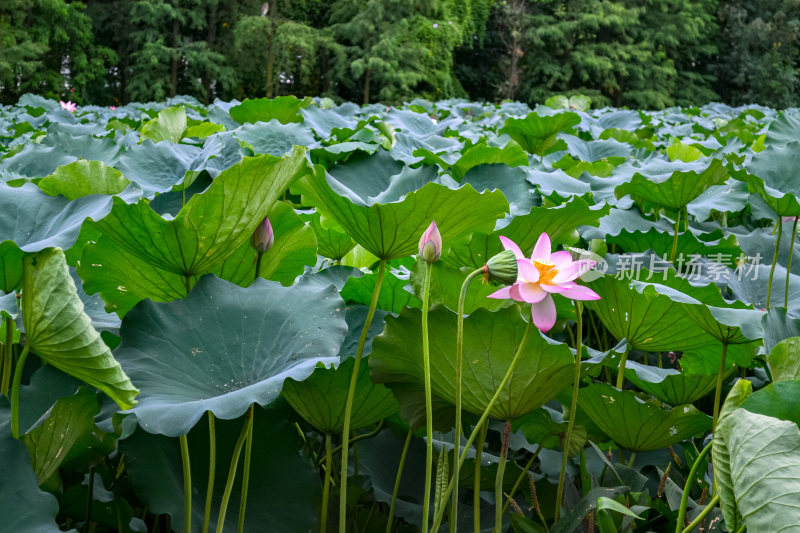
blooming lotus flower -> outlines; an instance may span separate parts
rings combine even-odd
[[[117,107],[115,106],[109,106],[109,109],[112,110],[117,110]]]
[[[513,251],[518,263],[518,274],[516,282],[493,293],[488,297],[500,299],[511,298],[515,300],[532,304],[531,310],[533,323],[543,332],[549,331],[556,322],[556,309],[552,294],[558,294],[574,300],[596,300],[601,298],[591,289],[576,284],[575,280],[594,266],[596,262],[592,260],[573,261],[570,253],[565,251],[551,252],[551,242],[547,233],[542,233],[534,248],[530,259],[526,258],[516,244],[506,237],[500,237],[504,249]]]
[[[251,246],[258,252],[263,253],[268,251],[272,248],[274,241],[274,233],[268,217],[265,217],[263,221],[256,228],[251,237]]]
[[[433,221],[420,238],[418,250],[420,255],[426,262],[431,263],[435,262],[440,258],[442,249],[442,240],[441,235],[436,225],[435,221]]]
[[[76,111],[77,107],[77,103],[74,103],[70,101],[66,102],[62,101],[59,101],[61,108],[73,113]]]

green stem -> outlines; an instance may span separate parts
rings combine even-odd
[[[326,533],[327,529],[327,523],[329,503],[329,497],[331,481],[332,457],[332,437],[330,433],[325,433],[325,476],[323,488],[320,522],[320,533]]]
[[[456,464],[460,467],[465,460],[469,449],[483,425],[488,419],[490,411],[500,397],[502,392],[505,388],[510,380],[519,361],[526,345],[531,331],[533,327],[533,322],[529,320],[519,346],[506,373],[470,435]],[[437,533],[441,523],[446,506],[442,505],[435,514],[434,518],[433,527],[429,530]],[[442,495],[442,501],[446,500],[452,493],[455,485],[454,478],[450,482]]]
[[[566,467],[567,460],[573,432],[580,380],[581,363],[582,355],[582,304],[578,301],[574,302],[576,314],[577,334],[575,364],[572,396],[569,414],[570,418],[565,439],[563,445],[562,459],[556,498],[554,520],[558,522],[563,495]]]
[[[383,426],[384,420],[379,421],[374,429],[366,433],[359,434],[355,437],[351,437],[350,442],[351,446],[361,440],[368,438],[370,438],[378,433]],[[342,444],[333,449],[333,453],[334,455],[338,453],[342,450]],[[317,466],[320,466],[325,459],[321,459],[321,460],[317,462]]]
[[[339,533],[347,533],[346,528],[347,494],[348,468],[350,430],[350,422],[352,411],[352,405],[355,392],[358,373],[369,328],[371,324],[377,305],[378,298],[385,273],[386,259],[381,259],[377,278],[370,305],[362,331],[355,357],[354,366],[349,386],[348,395],[346,400],[342,436],[342,453],[340,483],[339,522]]]
[[[404,445],[399,464],[394,486],[388,518],[386,530],[386,533],[390,533],[392,529],[396,501],[404,469],[405,462],[413,433],[411,428],[409,428]]]
[[[5,338],[3,346],[3,359],[2,382],[0,386],[0,393],[8,398],[9,390],[9,385],[11,381],[11,372],[13,360],[13,336],[15,328],[15,324],[10,317],[4,317],[5,331]]]
[[[423,503],[423,510],[422,529],[423,533],[427,533],[429,524],[431,485],[433,466],[433,423],[432,396],[429,343],[428,316],[430,301],[430,287],[432,271],[432,263],[428,262],[426,266],[426,273],[423,292],[422,325],[423,358],[426,411],[426,464]]]
[[[681,500],[676,526],[676,533],[680,533],[682,530],[682,524],[684,523],[686,514],[690,490],[698,471],[702,460],[710,451],[712,447],[713,441],[708,443],[702,451],[698,455],[687,477]]]
[[[699,526],[706,517],[716,506],[719,502],[720,498],[719,494],[716,494],[711,500],[707,506],[701,512],[681,533],[689,533]]]
[[[181,451],[184,485],[184,533],[191,533],[192,499],[191,489],[192,485],[191,478],[191,473],[187,435],[183,435],[179,437]]]
[[[626,343],[626,348],[624,352],[620,361],[619,370],[617,377],[616,384],[616,388],[622,390],[624,384],[624,380],[625,370],[627,359],[629,355],[630,345]]]
[[[254,282],[260,277],[260,273],[262,261],[263,256],[265,252],[257,252],[256,267],[255,266]]]
[[[503,480],[507,457],[511,426],[511,420],[506,420],[503,430],[503,434],[501,444],[501,452],[495,482],[495,497],[496,501],[495,514],[495,525],[493,531],[499,533],[502,529],[502,517],[504,509],[503,504]]]
[[[460,292],[457,311],[458,315],[455,378],[456,389],[455,394],[455,429],[454,466],[452,477],[454,484],[451,502],[451,531],[457,530],[458,501],[460,461],[455,460],[459,456],[461,449],[460,445],[462,430],[462,395],[463,349],[464,308],[467,290],[471,280],[483,272],[483,268],[479,268],[467,275],[462,285]]]
[[[244,523],[249,484],[250,467],[252,451],[252,447],[254,418],[254,404],[251,404],[249,410],[247,424],[248,425],[245,449],[244,465],[240,505],[237,529],[237,533],[243,533],[244,529]]]
[[[531,457],[528,461],[520,474],[514,484],[506,500],[505,504],[503,508],[503,513],[507,510],[522,481],[527,475],[528,471],[531,467],[538,456],[543,447],[540,443],[535,453]],[[475,533],[479,533],[477,529]]]
[[[796,236],[798,221],[799,217],[795,217],[793,224],[792,235],[789,247],[789,255],[785,283],[785,289],[784,308],[788,309],[789,281],[792,262],[793,254],[793,248]]]
[[[635,452],[631,452],[631,454],[629,458],[627,466],[630,468],[633,468],[634,462],[636,455],[636,453]]]
[[[19,396],[23,371],[27,357],[29,353],[29,345],[25,345],[21,354],[17,362],[14,374],[11,392],[11,401],[10,405],[11,411],[11,430],[13,438],[18,439],[19,437]]]
[[[721,395],[722,387],[725,375],[725,368],[728,342],[722,342],[722,351],[720,365],[717,378],[713,416],[712,432],[715,431],[718,419],[721,401]]]
[[[678,242],[678,238],[680,219],[680,208],[676,215],[674,230],[673,242],[670,259],[670,263],[674,263],[677,254]]]
[[[746,524],[743,523],[739,529],[738,529],[736,533],[744,533],[744,532],[746,529]]]
[[[237,470],[239,458],[249,430],[249,419],[253,415],[248,408],[245,421],[234,449],[232,457],[227,480],[220,506],[220,510],[216,528],[216,533],[220,533],[223,531],[227,509]]]
[[[484,423],[482,426],[476,442],[476,452],[474,469],[473,492],[473,509],[474,513],[473,517],[474,533],[481,533],[480,514],[480,507],[481,467],[481,457],[485,442],[486,436],[488,432],[488,423]]]
[[[209,528],[211,509],[215,479],[216,451],[215,418],[212,412],[208,410],[209,436],[209,470],[208,483],[205,503],[204,518],[202,533],[207,533]]]
[[[780,242],[782,237],[782,220],[779,215],[777,222],[778,226],[778,232],[773,259],[770,271],[768,282],[766,309],[770,309],[771,298],[772,284],[774,273],[776,266],[778,258]],[[788,277],[788,271],[787,274]]]

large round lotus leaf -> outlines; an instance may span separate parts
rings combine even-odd
[[[138,391],[124,373],[86,314],[67,266],[63,252],[60,248],[50,248],[24,259],[21,307],[28,346],[37,356],[68,374],[78,378],[108,394],[114,401],[124,409],[131,407]]]
[[[240,104],[231,108],[230,113],[231,118],[242,124],[246,123],[265,122],[275,119],[284,124],[292,122],[302,122],[303,118],[300,112],[301,108],[306,107],[311,103],[311,99],[301,100],[292,95],[273,98],[246,99]]]
[[[547,233],[554,245],[562,243],[573,244],[580,238],[575,230],[580,226],[596,226],[601,218],[608,214],[610,209],[607,205],[593,206],[581,197],[575,197],[568,202],[555,208],[535,207],[528,214],[516,217],[505,227],[488,234],[477,232],[453,241],[444,241],[446,246],[453,246],[444,258],[449,265],[459,268],[466,265],[472,268],[479,268],[485,264],[488,259],[503,250],[499,236],[505,236],[517,244],[524,253],[530,253],[542,232]]]
[[[319,213],[313,213],[308,220],[310,226],[316,234],[319,254],[325,257],[340,261],[356,244],[350,237],[335,221],[323,218]]]
[[[634,175],[631,181],[621,184],[614,189],[617,199],[630,194],[635,201],[646,201],[675,210],[686,206],[710,186],[723,184],[729,177],[728,170],[719,159],[714,159],[709,164],[705,161],[680,165],[681,168],[689,168],[689,170],[677,170],[665,179],[660,179],[638,173]]]
[[[800,337],[791,337],[778,343],[770,352],[768,356],[769,367],[770,367],[773,381],[795,380],[800,379]]]
[[[141,136],[157,143],[164,140],[178,144],[187,128],[187,119],[185,106],[164,109],[159,112],[157,117],[145,123],[141,129]]]
[[[465,273],[443,261],[438,261],[432,264],[430,288],[430,305],[441,304],[453,311],[457,311],[461,287],[466,277]],[[490,294],[498,290],[498,285],[482,283],[477,279],[469,284],[464,301],[464,314],[472,314],[477,308],[484,308],[494,310],[510,305],[510,300],[487,298]],[[415,293],[419,296],[423,295],[427,264],[424,260],[420,259],[415,263],[411,273],[410,281]]]
[[[520,317],[519,310],[515,307],[492,312],[480,308],[464,320],[462,405],[464,410],[478,415],[482,414],[513,359],[527,325]],[[567,345],[552,341],[533,330],[530,335],[514,373],[490,412],[491,417],[501,420],[513,420],[555,398],[558,393],[573,381],[574,356]],[[373,381],[390,385],[411,383],[418,385],[423,383],[421,311],[406,309],[398,318],[387,317],[385,331],[374,340],[370,361]],[[455,366],[457,315],[444,308],[436,308],[429,313],[431,381],[434,394],[451,403],[455,404]]]
[[[563,112],[548,116],[539,116],[536,112],[532,112],[524,118],[508,118],[503,127],[497,133],[507,134],[519,144],[528,152],[533,154],[542,155],[560,148],[566,148],[566,143],[557,138],[558,132],[571,132],[573,127],[582,121],[577,113]]]
[[[678,239],[677,253],[689,258],[695,255],[711,257],[718,254],[735,258],[743,253],[734,235],[722,236],[721,232],[717,231],[711,234],[700,234],[701,239],[693,233],[685,231],[679,234]],[[608,236],[606,243],[615,245],[621,250],[631,253],[652,250],[662,257],[668,257],[672,247],[674,235],[670,232],[660,231],[654,227],[645,232],[624,230],[615,236]],[[658,281],[658,277],[655,273],[655,281]]]
[[[717,375],[696,375],[688,376],[674,369],[660,368],[644,365],[628,360],[625,370],[625,376],[640,389],[654,395],[662,401],[671,405],[689,404],[703,397],[716,387]]]
[[[57,168],[54,173],[41,179],[37,184],[42,191],[52,196],[60,195],[71,200],[94,194],[100,194],[111,195],[121,193],[130,182],[117,170],[100,161],[93,161],[79,160]]]
[[[773,384],[773,389],[754,400],[761,391],[753,393],[751,383],[741,379],[731,391],[721,412],[714,441],[713,456],[723,515],[730,529],[735,526],[737,510],[749,530],[761,533],[794,530],[800,521],[800,509],[797,505],[797,495],[800,490],[800,433],[796,421],[798,390],[794,381],[786,381]],[[777,388],[794,389],[779,392]],[[782,415],[791,415],[787,421]],[[793,414],[789,405],[794,407]]]
[[[685,350],[708,344],[713,338],[696,324],[694,320],[686,314],[681,304],[658,291],[653,284],[624,280],[607,275],[586,284],[600,296],[600,300],[586,301],[585,306],[594,311],[610,333],[619,339],[626,339],[632,349],[651,351],[668,351]]]
[[[8,241],[0,243],[0,292],[10,293],[18,287],[22,279],[22,260],[24,253],[17,246],[14,242]]]
[[[579,406],[601,429],[621,447],[635,452],[655,450],[675,444],[691,436],[708,430],[711,426],[711,418],[690,405],[679,405],[670,410],[665,410],[655,403],[642,400],[631,391],[623,391],[604,383],[597,383],[581,389],[578,400]]]
[[[40,533],[56,533],[60,531],[55,521],[59,508],[58,502],[52,494],[40,490],[36,474],[31,467],[31,460],[24,444],[20,441],[12,438],[10,428],[10,412],[7,399],[0,397],[0,471],[4,472],[0,490],[0,533],[17,533],[22,531]]]
[[[472,231],[489,231],[494,227],[496,219],[508,211],[508,204],[501,192],[497,191],[478,193],[469,184],[455,190],[435,183],[430,183],[415,191],[409,193],[400,201],[383,204],[378,203],[367,206],[347,189],[339,186],[334,190],[329,182],[337,184],[333,178],[327,178],[320,169],[303,180],[304,198],[311,201],[320,212],[335,219],[338,223],[355,241],[377,257],[387,259],[405,257],[417,252],[419,238],[432,221],[436,222],[444,242]]]
[[[285,378],[303,379],[313,372],[316,362],[333,363],[346,330],[343,302],[334,287],[303,283],[286,288],[277,283],[259,280],[245,290],[210,274],[202,278],[185,299],[167,303],[141,302],[125,316],[121,330],[121,344],[115,353],[142,391],[135,413],[141,426],[149,432],[172,436],[185,435],[206,411],[211,410],[218,418],[231,419],[242,415],[252,403],[266,405],[279,395]]]
[[[322,485],[318,470],[300,452],[302,444],[294,424],[287,420],[290,411],[255,408],[254,412],[253,445],[244,531],[255,532],[307,533],[318,530],[318,507],[321,497]],[[153,514],[169,514],[173,531],[184,531],[183,475],[179,443],[177,439],[148,434],[140,429],[118,445],[125,456],[126,471],[134,491]],[[209,443],[207,419],[205,415],[188,436],[192,483],[192,532],[200,532],[202,523],[208,475]],[[244,420],[216,420],[216,477],[209,531],[215,531],[227,473],[234,447]],[[241,490],[242,465],[241,460],[227,510],[224,531],[236,531]]]
[[[336,368],[317,367],[304,381],[287,380],[284,384],[282,395],[302,417],[322,432],[341,434],[344,418],[345,404],[348,393],[354,365],[354,358],[347,358]],[[398,405],[390,390],[379,384],[373,384],[370,379],[369,367],[361,363],[357,380],[350,425],[353,430],[372,425],[397,412]]]
[[[181,275],[197,275],[205,273],[233,253],[249,239],[257,225],[267,216],[275,202],[291,183],[308,171],[305,148],[296,147],[290,156],[282,158],[266,155],[245,159],[220,174],[205,192],[193,196],[173,220],[161,218],[144,200],[130,205],[115,197],[113,209],[107,217],[97,223],[97,228],[120,248],[162,269]]]
[[[798,200],[800,193],[800,188],[794,178],[797,166],[800,159],[800,142],[791,142],[784,145],[777,145],[769,146],[764,150],[754,156],[744,171],[734,173],[734,177],[747,182],[750,192],[758,194],[774,212],[782,216],[800,216],[800,204]]]
[[[50,197],[32,184],[25,184],[18,188],[12,188],[0,182],[0,243],[7,240],[14,241],[19,248],[27,252],[38,251],[48,247],[70,248],[76,241],[85,218],[98,220],[106,216],[111,208],[111,197],[96,195],[75,200],[70,202],[63,197]]]

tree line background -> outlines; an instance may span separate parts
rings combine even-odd
[[[586,94],[595,104],[656,109],[674,105],[689,106],[715,101],[737,104],[756,103],[781,108],[799,105],[798,72],[800,65],[800,0],[268,0],[86,0],[3,0],[0,4],[0,103],[10,104],[27,92],[84,104],[115,105],[188,94],[204,102],[294,94],[330,97],[338,101],[397,103],[417,97],[435,100],[454,97],[493,101],[513,99],[536,104],[555,94]]]

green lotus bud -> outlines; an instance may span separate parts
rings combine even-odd
[[[258,225],[251,238],[251,246],[258,252],[262,253],[266,252],[272,248],[274,241],[274,234],[268,217],[265,217],[263,221]]]
[[[501,252],[489,259],[483,268],[483,279],[485,284],[489,281],[496,281],[505,285],[512,285],[517,281],[518,273],[518,263],[515,255],[513,251],[509,249]]]

